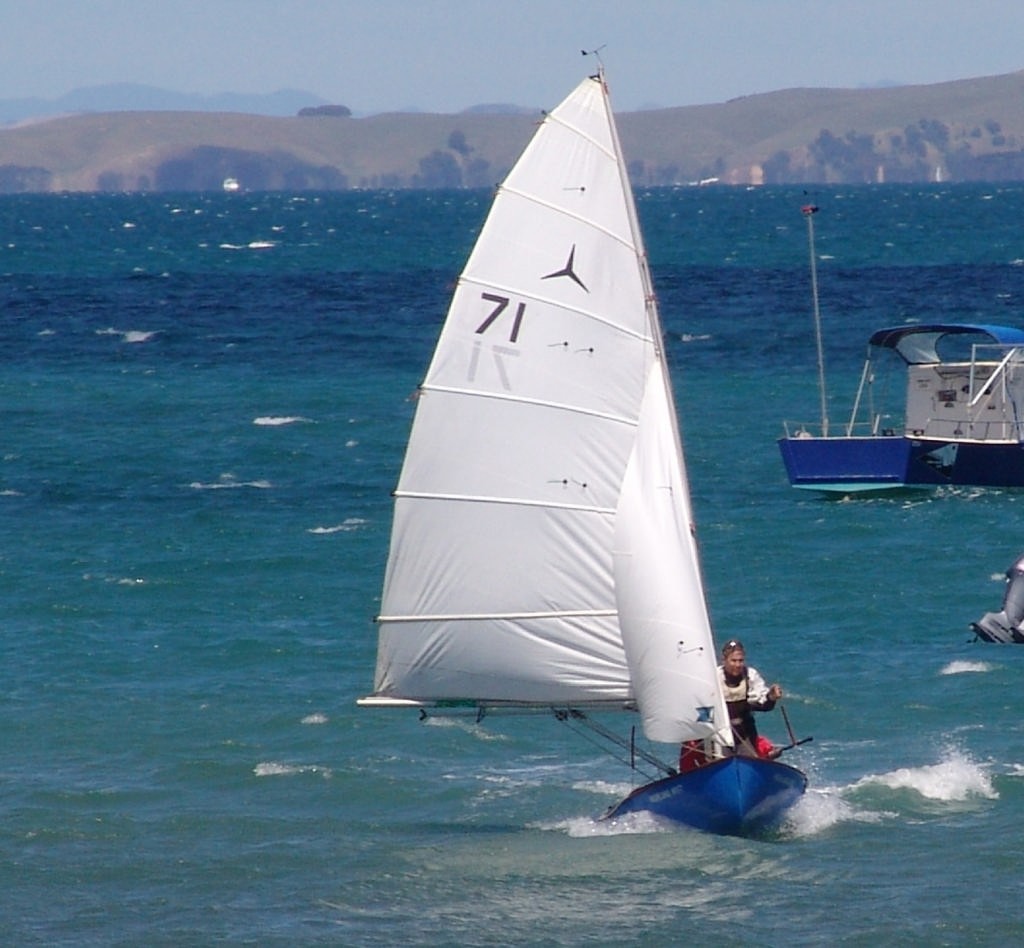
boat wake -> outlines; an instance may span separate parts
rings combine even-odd
[[[789,811],[773,838],[779,840],[814,837],[845,823],[874,823],[935,817],[953,811],[959,812],[999,798],[990,770],[960,751],[952,751],[937,763],[865,775],[846,785],[819,785],[809,787],[806,793]],[[647,812],[636,812],[608,821],[599,820],[598,815],[577,817],[542,825],[537,828],[563,832],[573,838],[675,832],[681,829]],[[629,785],[587,782],[573,787],[614,800],[630,790]],[[1020,765],[1010,776],[1024,776],[1024,765]]]
[[[636,811],[611,820],[601,820],[589,817],[577,817],[544,825],[538,824],[538,828],[562,831],[572,838],[584,838],[650,834],[672,832],[693,831],[658,817],[649,811]]]
[[[790,812],[783,828],[783,836],[803,837],[817,835],[843,823],[874,823],[905,819],[916,820],[939,816],[952,811],[962,812],[999,797],[988,769],[960,751],[952,751],[937,763],[866,775],[845,786],[820,786],[809,790]]]

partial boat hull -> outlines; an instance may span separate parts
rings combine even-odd
[[[1024,329],[986,324],[908,324],[876,331],[869,340],[869,352],[845,435],[831,437],[824,411],[819,433],[802,423],[794,434],[788,423],[779,445],[792,486],[844,493],[939,486],[1024,487],[1024,355]],[[884,396],[876,403],[874,395],[879,364],[904,365],[905,396],[902,412],[882,407]],[[860,412],[870,405],[867,419]]]
[[[631,813],[645,811],[700,830],[725,835],[750,835],[776,827],[786,812],[805,793],[807,778],[801,771],[777,761],[737,755],[639,787],[601,818],[612,819]]]
[[[1024,575],[1024,555],[1021,555],[1006,572],[1006,585],[1001,611],[997,613],[987,613],[971,626],[980,640],[988,642],[1024,644]]]
[[[904,488],[924,488],[942,485],[1024,487],[1024,446],[1016,442],[1006,443],[956,441],[887,435],[875,437],[785,437],[778,442],[791,485],[795,487],[843,493]]]

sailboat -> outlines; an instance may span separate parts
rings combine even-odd
[[[736,755],[721,685],[699,561],[689,490],[654,291],[602,67],[547,115],[499,190],[458,283],[419,396],[395,499],[391,542],[383,586],[374,690],[361,705],[418,708],[424,713],[539,709],[609,734],[591,715],[604,710],[638,712],[647,739],[665,744],[698,741],[712,762],[687,774],[658,763],[665,776],[640,787],[606,814],[609,819],[640,809],[712,832],[741,834],[761,830],[778,821],[807,787],[804,773],[779,761]]]

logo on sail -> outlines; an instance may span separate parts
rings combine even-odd
[[[564,267],[558,270],[543,276],[542,279],[549,279],[561,277],[567,277],[581,287],[584,291],[589,293],[589,290],[576,273],[574,269],[574,260],[576,245],[574,244],[571,249],[566,263]]]

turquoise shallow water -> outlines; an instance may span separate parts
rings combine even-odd
[[[809,772],[812,789],[777,840],[720,839],[637,821],[610,829],[593,818],[631,786],[631,772],[546,717],[443,721],[354,707],[372,685],[377,607],[395,483],[418,384],[457,274],[487,208],[487,193],[0,197],[0,405],[5,423],[0,462],[0,574],[6,613],[0,648],[0,881],[10,944],[449,944],[453,945],[736,944],[1007,944],[1024,934],[1015,885],[1023,866],[1024,740],[1016,692],[1024,650],[971,643],[967,624],[1000,602],[1002,572],[1024,547],[1021,492],[960,490],[836,503],[789,489],[774,442],[785,419],[814,419],[817,408],[803,202],[816,200],[820,290],[835,412],[849,404],[869,332],[904,320],[987,319],[1024,325],[1024,187],[938,186],[916,189],[650,191],[638,196],[674,367],[713,614],[720,637],[742,636],[758,668],[787,687],[790,720],[814,740],[790,758]],[[786,735],[777,714],[762,727],[779,741]]]

